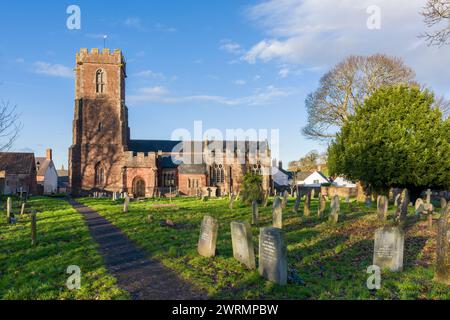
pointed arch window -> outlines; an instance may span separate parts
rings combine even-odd
[[[96,164],[95,169],[95,186],[98,187],[103,187],[105,183],[105,173],[104,168],[100,162]]]
[[[211,168],[210,176],[211,184],[212,186],[216,185],[220,183],[224,183],[225,178],[223,165],[214,164]]]
[[[105,74],[104,70],[100,69],[96,71],[96,93],[98,93],[100,94],[105,92]]]

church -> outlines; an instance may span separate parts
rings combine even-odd
[[[126,62],[121,50],[81,49],[76,56],[75,79],[75,102],[73,126],[73,141],[69,151],[69,177],[71,192],[74,196],[87,195],[100,191],[105,193],[124,192],[135,198],[151,197],[173,193],[186,196],[204,195],[219,196],[239,192],[245,173],[251,172],[263,175],[263,189],[268,191],[271,184],[271,158],[270,149],[267,141],[234,140],[230,141],[180,141],[158,140],[131,140],[128,122],[128,109],[125,102]]]

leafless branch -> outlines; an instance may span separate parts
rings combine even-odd
[[[8,102],[1,100],[0,103],[0,151],[9,150],[17,138],[22,128],[22,126],[19,120],[19,116],[17,112],[17,107],[12,105]]]

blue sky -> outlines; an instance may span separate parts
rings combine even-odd
[[[74,90],[72,72],[78,48],[103,47],[103,35],[108,34],[107,47],[121,49],[127,58],[127,101],[132,138],[149,139],[170,139],[172,132],[179,128],[193,129],[194,121],[201,120],[205,129],[280,129],[280,157],[285,163],[297,159],[312,149],[325,150],[325,146],[304,138],[299,131],[306,124],[305,96],[317,87],[320,77],[332,66],[348,55],[383,53],[399,56],[416,71],[418,80],[449,98],[450,69],[449,48],[429,48],[418,36],[425,28],[419,13],[425,1],[413,0],[381,1],[289,0],[263,1],[132,1],[100,1],[15,1],[1,7],[0,15],[0,98],[17,105],[24,126],[13,150],[32,151],[44,156],[46,147],[53,147],[56,166],[67,165],[67,154],[71,142]],[[70,30],[66,28],[67,7],[73,4],[81,7],[81,30]],[[366,25],[368,6],[376,4],[381,10],[381,30],[369,30]]]

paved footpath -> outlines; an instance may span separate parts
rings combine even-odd
[[[117,283],[119,287],[129,292],[132,299],[137,300],[193,300],[206,299],[207,295],[195,289],[188,283],[177,276],[173,271],[162,265],[159,261],[151,259],[145,251],[134,244],[121,230],[99,214],[90,208],[80,204],[71,199],[69,202],[77,211],[83,215],[92,236],[99,246],[98,250],[103,257],[108,271],[117,279]]]

